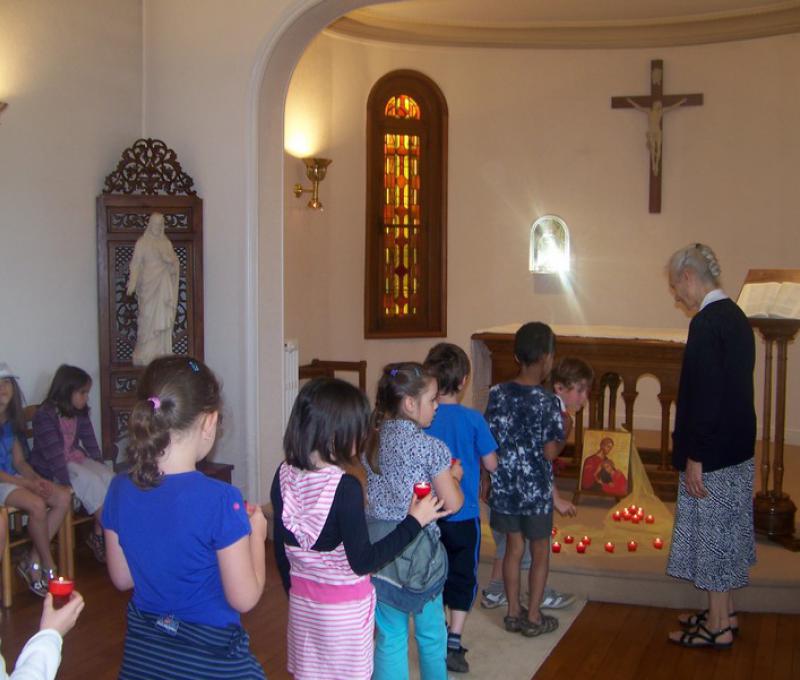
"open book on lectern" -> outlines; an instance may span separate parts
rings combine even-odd
[[[742,289],[737,303],[747,317],[756,318],[769,318],[800,319],[800,283],[787,281],[781,282],[769,281],[771,282],[745,283]]]

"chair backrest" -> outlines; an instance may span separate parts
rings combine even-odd
[[[29,458],[33,445],[33,419],[40,405],[41,404],[29,404],[23,408],[23,415],[25,426],[24,433],[25,437],[25,441],[22,442],[26,458]]]
[[[367,361],[350,362],[342,361],[329,361],[314,359],[310,362],[312,363],[299,366],[299,380],[312,379],[318,377],[335,377],[335,373],[339,371],[348,372],[353,372],[358,374],[358,386],[362,391],[366,391],[366,375]]]

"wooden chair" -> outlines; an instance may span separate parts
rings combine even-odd
[[[18,546],[31,543],[31,539],[24,527],[25,512],[12,506],[0,506],[0,521],[7,527],[8,536],[2,555],[3,607],[11,607],[13,599],[11,550]],[[68,533],[70,512],[68,512],[58,531],[56,539],[58,544],[58,560],[59,571],[63,574],[68,573],[70,563],[74,563]],[[32,420],[39,405],[30,405],[24,408],[25,428],[25,436],[29,441],[32,436]]]
[[[367,361],[352,362],[342,361],[329,361],[314,359],[308,364],[299,366],[299,380],[312,379],[318,377],[335,377],[336,372],[340,371],[345,372],[354,372],[358,373],[358,386],[362,391],[366,391],[366,375]]]

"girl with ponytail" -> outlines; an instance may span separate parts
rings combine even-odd
[[[129,419],[129,474],[114,478],[103,509],[109,574],[118,590],[134,589],[127,616],[128,624],[120,678],[148,677],[169,678],[265,678],[263,670],[249,649],[249,637],[240,624],[240,614],[251,610],[261,598],[265,580],[266,521],[260,507],[246,504],[237,488],[196,471],[194,466],[210,452],[216,437],[221,405],[220,385],[210,369],[195,359],[172,356],[155,359],[145,370],[138,387],[138,400]]]

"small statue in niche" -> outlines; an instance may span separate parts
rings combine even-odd
[[[179,262],[171,242],[164,232],[164,215],[154,212],[150,216],[146,230],[136,243],[129,267],[128,295],[136,294],[138,301],[137,338],[132,360],[134,365],[144,366],[156,357],[172,353],[172,332],[177,309],[179,272]]]

